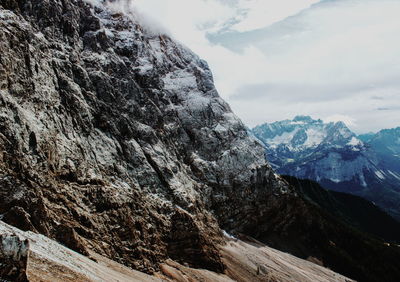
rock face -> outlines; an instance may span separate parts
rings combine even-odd
[[[18,281],[22,282],[27,281],[26,271],[29,251],[29,240],[21,240],[17,235],[0,234],[0,278],[5,279],[11,281]]]
[[[390,129],[384,129],[375,134],[360,136],[366,138],[365,142],[378,156],[379,161],[379,165],[383,167],[388,171],[390,175],[400,180],[400,127]]]
[[[140,24],[133,12],[121,12],[122,2],[89,4],[80,0],[11,0],[0,2],[0,210],[4,221],[22,229],[42,233],[84,254],[89,248],[136,269],[152,272],[168,257],[200,267],[221,271],[225,268],[214,245],[222,240],[220,228],[252,235],[265,220],[263,216],[287,197],[293,197],[288,186],[275,175],[265,160],[262,146],[248,135],[244,126],[220,97],[214,87],[211,73],[206,63],[184,47]]]
[[[298,116],[291,120],[286,120],[258,126],[251,131],[265,145],[267,158],[271,161],[274,168],[281,174],[291,175],[303,179],[311,179],[320,183],[323,187],[337,191],[358,195],[374,202],[400,221],[400,163],[396,152],[400,151],[397,143],[396,130],[383,130],[374,137],[368,136],[357,137],[343,122],[325,123],[320,120],[315,120],[307,116]]]

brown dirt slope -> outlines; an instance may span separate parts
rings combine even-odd
[[[0,235],[7,235],[13,234],[21,239],[29,241],[29,255],[26,273],[29,281],[39,281],[43,282],[66,281],[180,281],[184,282],[199,281],[302,281],[352,281],[336,273],[311,262],[297,258],[291,255],[268,247],[254,240],[245,242],[237,239],[227,238],[227,244],[220,246],[222,258],[227,267],[224,274],[219,274],[208,270],[191,268],[178,263],[172,260],[168,260],[160,266],[160,271],[153,276],[136,271],[89,250],[89,257],[79,254],[42,235],[31,232],[25,232],[0,221]]]

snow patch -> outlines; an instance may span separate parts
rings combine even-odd
[[[362,145],[361,139],[360,141],[358,138],[357,138],[353,136],[347,144],[348,145],[353,146],[357,146]]]
[[[196,79],[192,73],[187,72],[187,70],[180,70],[172,73],[168,73],[163,79],[163,81],[165,85],[165,89],[170,90],[191,89],[195,89],[197,88],[197,84]]]
[[[315,147],[322,143],[323,140],[325,139],[326,135],[325,131],[320,129],[314,128],[310,128],[306,130],[307,138],[307,139],[303,145],[306,147]]]
[[[339,183],[343,180],[336,178],[332,178],[328,179],[335,183]]]
[[[383,173],[381,171],[377,170],[376,172],[375,170],[375,175],[379,178],[383,180],[384,178],[385,180],[385,177]]]
[[[238,239],[224,230],[222,230],[224,236],[230,239],[236,240]]]
[[[359,174],[359,179],[361,184],[363,187],[367,187],[367,183],[366,183],[364,174],[362,173]]]
[[[389,173],[394,177],[399,180],[400,180],[400,175],[396,173],[389,170],[388,173]]]
[[[219,133],[227,131],[227,128],[226,128],[220,124],[219,124],[214,128],[214,132],[215,131]]]
[[[304,125],[307,123],[303,121],[292,121],[288,124],[293,125]]]
[[[284,132],[283,134],[276,136],[275,137],[271,139],[267,139],[267,143],[272,147],[275,148],[279,145],[284,144],[289,144],[295,135],[299,130],[299,128],[296,128],[296,129],[290,132]]]

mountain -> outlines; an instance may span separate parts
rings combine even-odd
[[[362,231],[383,239],[388,242],[400,243],[400,223],[398,222],[374,204],[360,197],[349,194],[327,190],[320,186],[317,182],[307,179],[299,179],[292,176],[283,176],[285,180],[289,182],[292,186],[296,187],[297,191],[301,195],[307,200],[346,223]]]
[[[373,135],[366,142],[377,155],[379,160],[379,166],[384,167],[391,175],[400,180],[400,127],[392,129],[384,129]]]
[[[371,132],[369,133],[361,134],[356,137],[361,140],[361,141],[366,143],[368,142],[374,137],[375,133]]]
[[[379,133],[373,136],[364,136],[358,137],[342,122],[335,122],[325,123],[320,120],[315,120],[307,116],[298,116],[291,120],[286,120],[258,126],[252,129],[252,133],[263,143],[266,149],[266,154],[272,165],[280,174],[292,175],[302,179],[311,179],[319,182],[322,186],[336,191],[349,193],[361,196],[375,203],[396,218],[400,220],[400,176],[399,172],[400,164],[396,155],[396,137],[395,129],[388,138],[388,133]],[[361,139],[370,141],[364,143]]]
[[[194,266],[221,272],[225,268],[216,245],[223,241],[221,229],[242,231],[254,228],[260,218],[271,206],[254,207],[259,197],[266,200],[274,195],[290,195],[290,188],[272,172],[264,157],[262,147],[248,136],[242,123],[219,96],[214,86],[211,73],[205,61],[167,36],[155,33],[150,27],[140,23],[136,14],[124,12],[123,2],[96,2],[92,5],[82,1],[57,1],[28,0],[1,2],[4,8],[0,14],[1,85],[0,108],[1,123],[0,148],[0,212],[2,220],[25,231],[29,230],[46,235],[83,254],[93,250],[118,262],[147,273],[158,271],[160,263],[169,258]]]
[[[52,247],[56,242],[89,258],[93,252],[112,261],[117,264],[155,276],[164,271],[178,275],[169,263],[187,271],[205,270],[210,275],[226,275],[235,280],[240,273],[230,271],[235,263],[235,253],[240,248],[244,272],[254,271],[250,280],[266,281],[265,267],[252,260],[253,255],[262,256],[263,244],[268,244],[304,259],[309,259],[360,281],[394,281],[400,278],[400,251],[398,247],[360,233],[302,198],[293,186],[277,175],[266,160],[263,145],[249,135],[246,128],[217,93],[208,64],[185,47],[145,23],[125,1],[38,0],[0,1],[0,220],[18,229],[10,239],[7,226],[1,229],[1,246],[10,246],[32,244],[32,254],[38,254],[37,246]],[[298,276],[303,265],[311,265],[270,249],[270,253],[278,253],[283,277],[290,261]],[[57,258],[50,271],[56,271],[58,266],[89,262],[62,248],[66,260],[82,259],[73,263],[60,262]],[[233,248],[224,231],[242,240]],[[9,250],[0,254],[0,260],[10,259]],[[33,233],[45,235],[37,242]],[[333,281],[336,274],[328,271],[329,280]],[[286,276],[286,280],[296,279]]]
[[[308,116],[297,116],[292,120],[286,120],[269,124],[263,124],[252,129],[252,133],[260,140],[262,141],[267,148],[267,156],[271,163],[276,167],[281,167],[291,163],[301,158],[307,158],[311,154],[322,150],[339,149],[347,147],[356,152],[363,148],[363,143],[357,138],[355,134],[350,131],[343,122],[332,123],[325,123],[321,120],[314,120]]]

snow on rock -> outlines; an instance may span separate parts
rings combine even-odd
[[[378,170],[377,170],[374,172],[377,177],[383,180],[385,179],[385,177],[382,171]]]
[[[280,173],[292,175],[302,178],[308,178],[320,181],[327,180],[337,183],[358,179],[361,186],[366,187],[365,177],[364,175],[365,171],[373,171],[376,165],[364,155],[366,148],[361,140],[358,139],[346,126],[343,122],[335,122],[325,123],[320,120],[315,120],[307,116],[299,116],[291,120],[286,120],[258,126],[251,131],[265,144],[267,157],[274,165]]]
[[[389,170],[388,172],[394,177],[399,180],[400,180],[400,175],[397,173],[393,172]]]
[[[302,144],[306,147],[314,147],[320,145],[326,137],[327,132],[326,134],[325,130],[322,130],[322,131],[316,128],[308,128],[306,131],[307,138],[305,142]]]
[[[360,140],[354,136],[353,135],[351,139],[347,144],[347,145],[354,146],[359,146],[363,144],[361,140]]]
[[[325,188],[362,196],[368,200],[374,199],[378,205],[392,215],[398,218],[400,214],[400,195],[398,191],[400,171],[399,163],[397,158],[400,147],[396,142],[400,135],[400,128],[384,129],[377,133],[357,136],[342,122],[335,122],[325,123],[307,116],[298,116],[291,120],[286,120],[263,124],[252,129],[252,133],[264,144],[267,158],[278,173],[317,181]],[[389,204],[387,198],[391,199]]]

